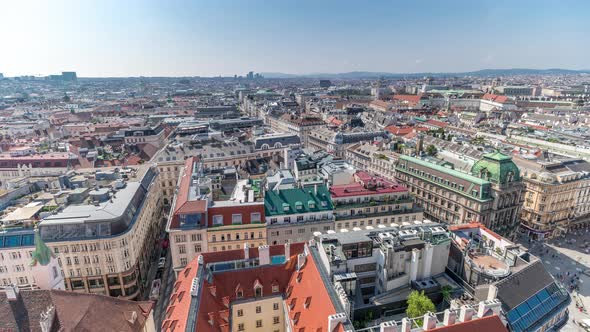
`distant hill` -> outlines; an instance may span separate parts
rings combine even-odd
[[[267,78],[314,78],[337,79],[369,79],[383,77],[389,78],[434,76],[432,77],[465,76],[476,76],[480,77],[493,76],[539,75],[552,75],[579,74],[583,73],[590,74],[590,70],[575,70],[554,68],[550,69],[536,69],[516,68],[512,69],[484,69],[476,71],[464,72],[431,73],[427,72],[417,73],[397,73],[377,72],[359,71],[340,73],[320,73],[304,74],[300,75],[274,72],[261,74]]]

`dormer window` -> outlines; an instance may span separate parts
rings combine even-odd
[[[257,278],[254,284],[254,291],[255,297],[262,297],[263,292],[262,291],[262,285],[258,279]]]
[[[285,203],[283,203],[283,211],[288,212],[290,207],[289,204]]]
[[[298,201],[295,204],[296,210],[302,210],[303,206],[302,202]]]
[[[308,200],[308,205],[310,209],[315,209],[316,206],[315,201],[310,200],[309,202]]]

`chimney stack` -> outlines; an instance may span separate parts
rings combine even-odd
[[[306,255],[302,253],[297,255],[297,270],[299,271],[305,265],[306,261]]]
[[[244,259],[249,259],[249,247],[248,243],[244,243],[244,248],[243,246],[244,254]]]
[[[266,265],[270,264],[270,258],[269,247],[268,245],[258,246],[259,256],[259,265]]]
[[[471,321],[475,311],[472,307],[466,305],[462,305],[460,310],[459,319],[460,322],[464,322]]]
[[[454,325],[456,321],[456,317],[457,315],[455,310],[451,310],[447,309],[444,312],[443,325],[445,326]]]
[[[5,291],[7,298],[10,301],[16,301],[18,300],[20,295],[19,292],[20,292],[18,286],[14,285],[11,284],[11,285],[6,286]]]
[[[423,330],[427,331],[436,328],[437,320],[436,316],[435,314],[431,312],[427,312],[424,316],[423,325]]]
[[[403,318],[402,321],[401,327],[401,331],[399,332],[409,332],[411,331],[411,327],[412,325],[411,320],[407,318]]]
[[[328,332],[332,332],[335,330],[339,323],[344,323],[347,321],[347,317],[345,313],[335,313],[337,314],[329,315],[328,318]]]
[[[386,322],[382,322],[380,325],[380,332],[398,332],[397,325],[398,324],[394,321],[388,321]]]
[[[289,260],[290,258],[290,242],[288,242],[284,244],[284,255],[286,260]]]
[[[479,303],[478,310],[477,314],[480,318],[493,315],[495,314],[498,315],[500,311],[501,305],[501,304],[497,299],[493,299],[493,300],[482,301]]]

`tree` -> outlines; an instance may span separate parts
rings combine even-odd
[[[407,301],[407,306],[406,313],[409,318],[415,318],[424,316],[428,312],[435,312],[435,306],[431,300],[425,295],[424,296],[424,291],[419,292],[415,290],[409,294]],[[415,321],[420,327],[422,324],[422,319],[415,319]]]
[[[426,153],[431,156],[432,156],[436,155],[438,151],[437,152],[437,148],[433,145],[429,145],[426,149]]]
[[[450,302],[451,297],[453,288],[450,285],[446,285],[441,288],[441,294],[443,298],[444,301],[449,302]]]

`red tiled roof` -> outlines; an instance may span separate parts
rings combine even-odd
[[[232,215],[238,213],[242,214],[242,224],[251,224],[251,213],[260,213],[260,222],[263,222],[265,217],[264,214],[264,203],[260,202],[259,204],[239,204],[228,206],[223,206],[217,207],[213,206],[208,209],[208,225],[209,227],[213,226],[213,217],[217,215],[223,215],[223,225],[232,225]]]
[[[441,127],[439,128],[444,128],[448,126],[448,123],[431,119],[425,123],[434,126]]]
[[[173,229],[179,227],[179,219],[177,214],[194,213],[205,213],[207,209],[207,201],[203,200],[189,200],[189,193],[194,162],[198,161],[196,157],[191,157],[186,160],[184,166],[183,175],[180,181],[179,187],[174,208],[174,215],[170,223],[170,228]]]
[[[402,101],[415,106],[420,100],[421,96],[419,95],[410,95],[398,94],[393,96],[393,99],[398,101]]]
[[[494,94],[488,93],[486,93],[482,98],[482,99],[491,101],[499,103],[504,103],[508,101],[508,97]]]
[[[389,126],[384,129],[397,136],[403,136],[413,132],[414,128],[412,127],[403,127],[393,126]]]
[[[173,288],[173,292],[170,297],[170,301],[162,324],[162,331],[184,331],[186,327],[186,322],[190,307],[191,298],[190,294],[193,278],[197,276],[198,264],[195,260],[179,273]],[[181,293],[185,295],[179,297]]]
[[[448,326],[444,326],[432,329],[431,331],[440,332],[470,332],[474,331],[481,332],[508,332],[508,330],[503,324],[501,319],[496,315],[480,318],[465,322],[458,322],[455,324]]]
[[[355,177],[359,181],[351,184],[337,185],[330,187],[331,196],[335,198],[355,196],[374,195],[379,195],[387,193],[402,192],[406,192],[408,191],[407,187],[378,176],[374,176],[362,171],[355,172]],[[365,186],[371,183],[379,184],[373,190]]]
[[[317,331],[328,332],[328,316],[336,313],[336,312],[329,295],[323,284],[318,267],[310,254],[305,264],[297,273],[293,273],[288,285],[290,292],[286,298],[286,302],[289,307],[289,316],[292,318],[298,317],[294,326],[294,331],[304,327],[306,331]],[[344,331],[343,327],[340,323],[334,331]]]

